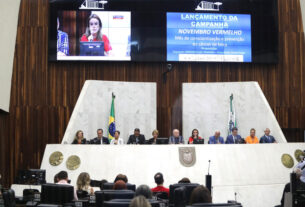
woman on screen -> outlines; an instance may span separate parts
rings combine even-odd
[[[83,135],[83,131],[82,130],[78,130],[76,133],[74,140],[72,143],[73,144],[86,144],[87,141],[86,140]]]
[[[199,136],[199,131],[197,129],[193,129],[192,131],[192,135],[193,136],[189,137],[188,143],[191,144],[193,144],[195,140],[196,141],[198,139],[202,140],[203,138]]]
[[[96,41],[104,42],[104,51],[105,55],[109,55],[109,51],[112,50],[109,40],[107,36],[102,34],[102,22],[98,15],[92,13],[88,19],[87,26],[85,34],[83,34],[81,38],[81,42]]]

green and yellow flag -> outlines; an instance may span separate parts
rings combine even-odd
[[[114,134],[116,129],[115,124],[115,117],[114,102],[115,97],[113,93],[112,94],[112,98],[111,109],[109,119],[108,134],[108,139],[112,139],[114,138]]]

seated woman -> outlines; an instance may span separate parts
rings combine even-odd
[[[153,137],[152,138],[148,140],[147,144],[156,144],[156,141],[159,135],[159,131],[155,129],[154,131],[153,129],[152,135]]]
[[[193,136],[189,137],[188,144],[193,144],[194,143],[194,139],[195,141],[199,139],[199,140],[203,140],[203,138],[199,136],[199,131],[197,129],[193,129],[192,131],[192,135]]]
[[[91,182],[90,175],[88,173],[84,172],[80,173],[80,174],[77,179],[77,192],[84,191],[88,196],[88,194],[92,195],[94,194],[94,190],[93,189],[90,185],[90,180]]]
[[[206,186],[201,185],[199,186],[198,186],[192,191],[190,199],[190,205],[197,203],[212,203],[212,199],[210,191],[205,187]]]
[[[83,42],[93,41],[97,41],[104,42],[104,53],[106,56],[109,55],[109,51],[112,50],[109,40],[107,36],[102,34],[102,22],[98,15],[92,13],[88,19],[86,31],[82,36],[80,41]]]
[[[111,140],[110,145],[123,145],[124,144],[124,140],[121,138],[119,138],[120,134],[120,131],[116,130],[114,135],[114,139]]]
[[[78,130],[76,133],[75,137],[72,143],[73,144],[86,144],[87,142],[83,135],[83,131],[82,130]]]

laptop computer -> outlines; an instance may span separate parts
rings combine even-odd
[[[102,41],[99,41],[95,42],[80,42],[80,56],[104,56],[104,42]]]
[[[204,144],[204,139],[194,139],[193,142],[193,144]]]

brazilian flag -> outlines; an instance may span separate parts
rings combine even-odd
[[[112,98],[111,109],[109,119],[108,134],[108,139],[110,139],[110,140],[114,138],[114,134],[116,129],[115,124],[115,117],[114,102],[115,97],[113,93],[112,94]]]

